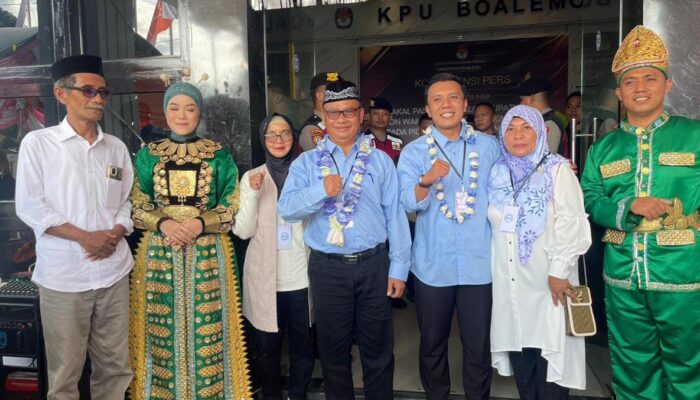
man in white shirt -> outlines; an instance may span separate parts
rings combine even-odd
[[[128,150],[118,138],[102,132],[99,124],[109,97],[102,71],[102,60],[96,56],[82,55],[61,59],[51,67],[55,97],[67,109],[67,116],[59,125],[30,132],[22,141],[19,153],[16,190],[16,210],[18,217],[33,229],[36,239],[37,260],[32,280],[39,286],[43,333],[45,339],[50,400],[78,399],[77,383],[88,351],[92,362],[91,393],[94,399],[122,400],[132,377],[129,361],[128,336],[129,314],[129,289],[128,274],[134,262],[124,236],[132,231],[131,205],[128,199],[133,180],[133,171]]]

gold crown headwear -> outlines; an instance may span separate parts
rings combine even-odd
[[[630,31],[621,44],[615,55],[612,66],[612,70],[618,82],[625,73],[633,69],[645,67],[651,67],[660,70],[667,78],[669,77],[668,52],[661,38],[653,31],[643,26],[639,25]]]

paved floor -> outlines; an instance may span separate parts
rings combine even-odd
[[[395,371],[394,386],[397,398],[406,399],[424,399],[418,371],[418,355],[419,335],[414,307],[410,302],[408,308],[403,310],[394,309],[395,349]],[[607,348],[590,344],[587,347],[587,389],[583,391],[571,391],[572,399],[590,399],[611,398],[611,381],[610,362]],[[453,385],[452,392],[455,399],[464,399],[461,384],[461,347],[455,320],[449,345],[451,381]],[[494,369],[494,375],[491,393],[493,399],[519,399],[513,378],[499,376]],[[361,367],[356,345],[353,349],[353,376],[356,388],[362,388]],[[319,385],[319,380],[316,379],[310,394],[310,399],[323,399]],[[317,361],[314,373],[314,378],[321,378],[320,366]]]

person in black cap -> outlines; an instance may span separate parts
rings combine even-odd
[[[337,72],[322,72],[313,77],[310,84],[310,92],[314,106],[314,110],[312,114],[302,125],[300,130],[299,143],[303,151],[309,150],[315,147],[319,140],[323,139],[325,127],[323,116],[323,110],[322,106],[327,83],[343,80]]]
[[[550,152],[560,154],[566,158],[570,158],[570,147],[564,124],[551,107],[549,101],[549,93],[552,89],[552,85],[548,80],[540,78],[532,78],[525,81],[519,86],[518,91],[521,105],[527,105],[535,108],[542,113],[547,130],[547,140]]]
[[[351,355],[353,333],[356,334],[363,369],[364,395],[366,400],[384,400],[392,398],[394,369],[392,308],[388,299],[402,297],[409,267],[411,242],[406,215],[399,205],[399,182],[396,168],[387,154],[374,148],[369,137],[361,133],[360,127],[364,112],[357,87],[348,80],[328,83],[323,102],[327,133],[314,150],[303,153],[292,163],[278,203],[278,216],[290,223],[305,220],[304,241],[311,249],[308,267],[318,335],[318,347],[327,399],[350,400],[355,399],[352,380]]]
[[[391,122],[391,117],[393,110],[391,103],[386,99],[382,97],[371,97],[369,103],[369,127],[365,133],[371,138],[376,148],[383,151],[388,154],[397,165],[403,144],[403,140],[399,137],[387,131],[388,126]]]
[[[43,334],[45,339],[48,380],[48,399],[78,399],[77,385],[88,351],[92,362],[91,393],[94,399],[122,400],[132,377],[129,355],[129,286],[128,275],[134,262],[124,236],[132,231],[131,204],[128,200],[133,181],[131,158],[125,144],[117,138],[103,132],[99,125],[110,94],[104,79],[101,59],[95,56],[81,55],[58,60],[51,68],[55,98],[66,107],[67,115],[60,124],[28,133],[20,144],[16,191],[16,210],[18,217],[33,229],[36,239],[36,264],[32,279],[39,287]]]

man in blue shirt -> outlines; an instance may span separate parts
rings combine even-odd
[[[434,122],[429,132],[410,143],[403,150],[398,166],[401,189],[401,201],[406,212],[416,212],[417,216],[411,270],[415,276],[415,299],[421,337],[419,358],[421,380],[429,399],[447,399],[450,391],[449,369],[447,355],[453,312],[457,309],[461,341],[463,345],[463,386],[468,399],[489,399],[491,377],[490,348],[489,342],[491,311],[490,226],[487,220],[487,181],[490,169],[500,155],[496,138],[473,130],[462,118],[467,109],[464,87],[457,76],[441,73],[432,77],[426,88],[426,110]]]
[[[401,298],[409,268],[411,242],[406,215],[400,205],[398,176],[393,163],[387,154],[374,148],[370,138],[361,134],[360,129],[364,114],[357,87],[347,80],[328,83],[323,102],[324,118],[328,135],[315,148],[304,153],[292,164],[278,203],[278,214],[287,222],[306,220],[305,242],[311,249],[309,264],[310,285],[315,309],[319,352],[323,373],[326,398],[337,400],[354,399],[351,365],[352,332],[356,333],[362,361],[365,399],[393,399],[393,374],[394,368],[392,311],[389,298]],[[391,246],[387,249],[387,238]]]

